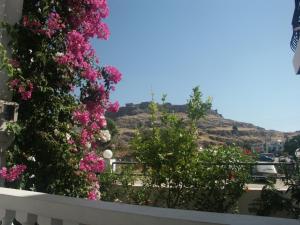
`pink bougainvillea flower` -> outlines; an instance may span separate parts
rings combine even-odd
[[[117,84],[122,79],[122,75],[117,68],[116,68],[112,66],[106,66],[105,65],[104,70],[109,76],[108,75],[108,80],[114,83],[115,84]]]
[[[10,81],[9,84],[10,87],[15,90],[21,95],[21,99],[23,100],[27,100],[31,99],[32,95],[33,88],[33,84],[29,81],[27,81],[24,83],[23,83],[18,79],[14,79]]]
[[[26,15],[24,15],[23,18],[23,22],[22,23],[24,27],[27,27],[29,24],[29,17]]]
[[[108,111],[111,112],[118,112],[119,110],[119,108],[120,106],[118,101],[117,101],[113,103],[110,103],[109,106]]]
[[[89,173],[88,177],[89,176],[93,177],[92,178],[90,181],[91,183],[91,187],[89,192],[88,193],[88,199],[91,200],[99,200],[101,197],[100,191],[99,190],[100,186],[97,178],[95,174]],[[89,177],[88,178],[89,180]]]
[[[89,191],[88,195],[88,199],[91,200],[95,200],[93,201],[98,200],[100,199],[100,194],[99,190],[95,189],[91,189],[93,190]]]
[[[9,82],[9,86],[14,89],[15,88],[19,85],[20,81],[19,79],[14,79]]]
[[[87,111],[75,111],[73,114],[74,119],[83,125],[87,125],[90,120],[90,113]]]
[[[60,15],[59,14],[55,12],[51,12],[48,17],[47,26],[50,33],[52,35],[58,30],[65,28],[65,26],[61,19]]]
[[[99,79],[99,75],[100,73],[96,70],[90,67],[89,67],[85,69],[82,74],[83,77],[92,82],[95,82],[98,77]]]
[[[115,89],[115,85],[122,79],[122,75],[118,69],[112,66],[107,66],[100,69],[98,65],[99,61],[91,45],[90,40],[95,37],[101,39],[108,40],[110,33],[108,26],[103,21],[109,14],[109,9],[107,4],[107,0],[68,0],[64,3],[69,11],[65,12],[55,6],[50,9],[50,13],[39,21],[36,19],[35,14],[25,15],[22,21],[24,27],[32,32],[42,38],[53,38],[55,45],[58,43],[59,48],[54,50],[52,56],[57,64],[61,67],[61,71],[68,71],[62,76],[67,78],[60,87],[67,87],[67,91],[77,90],[79,87],[81,91],[78,107],[73,112],[73,121],[75,125],[80,127],[77,134],[66,140],[69,145],[71,151],[75,154],[84,154],[84,157],[78,162],[81,175],[86,175],[86,179],[89,184],[89,189],[87,196],[89,199],[96,200],[100,198],[99,185],[96,174],[104,171],[105,167],[104,160],[93,151],[97,149],[99,132],[107,126],[107,122],[104,115],[108,111],[117,112],[119,108],[119,102],[110,103],[110,93]],[[29,100],[32,96],[33,88],[33,84],[28,81],[24,82],[17,79],[10,81],[10,86],[17,92],[22,100]],[[8,173],[4,169],[3,173]]]
[[[90,172],[87,174],[87,178],[90,182],[94,182],[98,181],[97,175],[94,173]]]
[[[86,129],[82,129],[81,133],[80,142],[82,146],[86,146],[86,145],[90,138],[90,134],[89,133]]]
[[[14,68],[19,68],[20,66],[20,62],[18,60],[14,59],[10,59],[9,62]]]
[[[33,88],[33,84],[30,82],[29,82],[26,88],[26,90],[24,86],[19,86],[18,92],[21,94],[21,99],[23,100],[27,100],[31,99],[32,95]]]
[[[95,152],[90,152],[85,155],[83,159],[81,159],[79,167],[80,170],[87,172],[101,173],[102,172],[105,170],[105,163],[102,157],[98,156]]]
[[[5,168],[7,167],[2,167],[2,169],[0,171],[0,177],[4,179],[9,182],[12,182],[18,179],[19,179],[20,175],[23,174],[27,167],[25,165],[21,164],[22,165],[16,165],[9,169]]]
[[[66,43],[67,47],[67,50],[65,54],[61,56],[58,56],[56,60],[60,64],[64,65],[68,65],[72,67],[77,68],[83,69],[84,72],[89,74],[84,74],[87,76],[91,76],[92,69],[90,65],[87,60],[87,58],[91,58],[95,57],[95,53],[90,44],[84,37],[81,33],[75,30],[71,31],[67,34],[67,39]],[[92,79],[97,76],[94,74],[92,74]],[[85,71],[90,70],[87,72]]]

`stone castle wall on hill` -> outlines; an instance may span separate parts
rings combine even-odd
[[[117,113],[107,113],[107,116],[114,119],[115,118],[121,117],[124,116],[131,116],[136,115],[142,113],[149,113],[149,109],[148,109],[151,102],[144,102],[137,104],[131,103],[127,103],[125,106],[121,107]],[[165,106],[169,111],[176,113],[186,113],[187,111],[187,106],[186,104],[182,105],[173,105],[170,103],[166,103]],[[210,110],[209,114],[210,114],[216,115],[221,117],[223,116],[217,112],[219,111],[215,110]],[[158,105],[161,107],[162,107],[162,105]]]

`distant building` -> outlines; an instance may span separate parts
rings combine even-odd
[[[266,144],[266,152],[275,153],[279,153],[283,151],[284,149],[284,142],[280,140],[276,140],[278,141],[274,141],[268,142]]]
[[[258,143],[256,144],[252,144],[251,147],[252,152],[256,153],[260,153],[264,152],[264,144],[262,143]]]
[[[126,102],[125,107],[130,108],[134,108],[135,105],[132,103],[127,103]]]
[[[252,144],[251,147],[252,152],[261,153],[265,153],[263,152],[270,153],[281,153],[284,149],[284,141],[278,140],[271,140],[269,141],[264,142],[266,143],[262,143]]]

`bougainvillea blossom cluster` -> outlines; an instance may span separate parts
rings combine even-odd
[[[79,31],[83,34],[85,38],[89,38],[96,37],[100,39],[108,39],[110,33],[108,27],[108,26],[101,20],[109,16],[109,9],[106,0],[69,0],[69,3],[72,9],[72,13],[70,16],[69,20],[75,29]],[[81,7],[85,5],[88,7]]]
[[[91,58],[95,57],[95,53],[90,44],[83,36],[81,33],[75,30],[73,30],[67,33],[66,42],[66,53],[61,56],[60,55],[57,59],[58,63],[65,65],[68,65],[76,69],[83,69],[84,71],[92,69],[91,68],[91,66],[89,62],[90,58]],[[95,80],[96,79],[92,80],[94,82]]]
[[[31,29],[36,29],[41,27],[41,23],[40,22],[35,20],[31,20],[26,14],[24,17],[23,15],[23,26],[28,28]]]
[[[84,158],[80,161],[80,165],[79,168],[83,171],[87,172],[87,178],[89,181],[91,185],[90,184],[90,189],[88,195],[88,199],[93,200],[101,199],[100,198],[100,192],[99,190],[100,186],[97,178],[96,173],[102,173],[105,169],[105,163],[102,157],[99,157],[95,152],[91,152],[87,154],[86,154]]]
[[[83,125],[87,125],[90,120],[89,112],[87,111],[75,111],[73,114],[75,120],[79,122],[79,123]]]
[[[83,171],[88,172],[99,173],[103,172],[105,168],[105,164],[103,158],[99,157],[95,152],[89,152],[89,153],[85,155],[85,156],[80,162],[80,164],[79,168]],[[90,174],[89,174],[90,176],[92,175]]]
[[[117,101],[113,103],[110,103],[109,106],[108,111],[113,112],[118,112],[120,106],[118,101]]]
[[[65,28],[65,26],[61,19],[61,18],[59,14],[55,12],[51,12],[49,15],[48,20],[46,24],[47,24],[47,31],[48,37],[50,37],[56,33],[58,31]]]
[[[26,169],[26,165],[17,165],[15,166],[14,166],[9,169],[5,167],[2,167],[2,169],[0,169],[0,178],[4,179],[9,182],[12,182],[18,179],[19,179],[20,175],[23,174]]]
[[[59,14],[55,12],[51,12],[48,16],[47,20],[44,24],[39,21],[35,20],[31,20],[27,15],[23,17],[23,26],[29,29],[34,33],[44,35],[49,38],[51,38],[56,32],[65,28],[65,24],[63,23],[61,18]]]
[[[101,195],[100,191],[99,190],[100,186],[98,181],[94,181],[94,183],[93,181],[89,192],[88,193],[88,199],[92,200],[96,200],[100,199]]]
[[[105,69],[104,70],[108,75],[108,80],[113,83],[116,84],[122,79],[122,75],[118,70],[118,69],[112,66],[107,66],[103,68]]]
[[[89,39],[95,37],[102,39],[108,39],[110,33],[108,27],[102,20],[108,16],[109,12],[106,0],[69,0],[68,2],[72,13],[67,19],[73,30],[69,31],[66,36],[66,51],[62,54],[57,56],[56,60],[62,66],[67,66],[73,70],[80,71],[80,77],[85,80],[87,85],[82,89],[81,96],[82,102],[80,106],[74,111],[73,116],[75,123],[82,128],[79,135],[80,139],[79,143],[84,150],[84,155],[79,164],[79,169],[86,173],[87,178],[90,183],[90,190],[87,197],[94,200],[100,198],[99,187],[99,183],[95,178],[97,173],[103,172],[105,168],[104,160],[95,153],[98,143],[98,137],[103,134],[102,130],[106,128],[107,123],[105,117],[106,110],[115,112],[118,111],[119,106],[118,102],[112,103],[109,100],[109,93],[122,78],[122,74],[114,66],[107,66],[101,69],[93,65],[92,60],[98,62],[94,51],[89,43]]]
[[[80,177],[82,174],[89,184],[88,193],[85,195],[90,199],[96,200],[100,198],[99,185],[97,174],[103,172],[105,168],[105,163],[103,159],[97,151],[100,145],[109,141],[111,137],[106,127],[107,123],[105,116],[106,111],[117,112],[119,108],[119,102],[110,102],[110,92],[115,90],[115,85],[120,82],[122,75],[117,68],[110,66],[100,67],[97,65],[99,61],[91,44],[90,39],[95,37],[100,39],[107,40],[110,34],[109,27],[102,21],[109,16],[109,9],[106,0],[65,0],[63,7],[56,7],[60,4],[49,0],[50,6],[42,16],[37,16],[36,12],[23,16],[21,23],[22,29],[26,30],[40,39],[41,38],[49,42],[53,40],[60,43],[51,45],[51,51],[47,50],[47,54],[51,54],[52,64],[55,63],[59,71],[67,71],[61,73],[62,78],[68,76],[67,84],[71,91],[80,89],[80,97],[77,99],[79,103],[70,116],[73,120],[71,126],[75,129],[66,135],[65,141],[68,145],[71,152],[78,155],[81,159],[78,164],[74,169]],[[26,80],[22,77],[15,77],[10,80],[9,85],[19,95],[22,100],[30,100],[35,90],[39,90],[39,84],[29,80],[26,75]],[[22,173],[27,167],[15,166],[9,170],[3,168],[0,175],[8,180],[12,180],[17,172]],[[32,62],[39,62],[33,58],[37,55],[30,49],[30,62],[21,63],[32,65]],[[18,60],[13,59],[15,69],[20,66]],[[39,9],[41,13],[43,9]]]
[[[20,94],[22,100],[28,100],[32,97],[33,85],[30,81],[22,82],[18,79],[12,79],[9,84],[11,88],[16,90],[16,92]]]

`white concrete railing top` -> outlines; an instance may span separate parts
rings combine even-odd
[[[98,201],[89,201],[84,199],[80,199],[19,190],[3,188],[0,188],[0,215],[3,225],[11,224],[12,218],[15,218],[23,224],[29,225],[38,222],[39,225],[69,225],[73,224],[104,225],[197,225],[226,225],[283,225],[300,225],[299,220],[242,215],[202,212],[159,208],[113,203]]]

